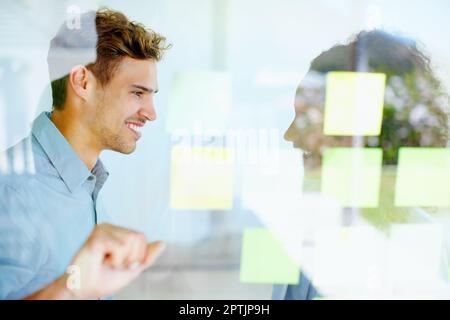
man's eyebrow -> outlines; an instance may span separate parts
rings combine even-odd
[[[139,89],[149,93],[157,93],[159,90],[158,89],[154,90],[156,89],[146,87],[141,85],[140,85],[135,84],[131,85],[131,87]]]

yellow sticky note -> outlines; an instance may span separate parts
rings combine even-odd
[[[382,163],[382,150],[378,148],[330,148],[325,150],[323,157],[321,189],[321,192],[338,200],[341,205],[345,207],[352,207],[373,208],[378,206]]]
[[[395,206],[422,206],[445,207],[450,207],[450,149],[446,148],[401,148],[399,152],[399,160],[396,185]]]
[[[173,209],[206,209],[224,210],[231,209],[233,204],[234,164],[232,152],[230,148],[214,147],[185,147],[177,146],[172,149],[171,157],[170,204]]]
[[[327,73],[326,86],[325,110],[324,123],[324,135],[347,136],[376,136],[380,134],[381,128],[383,110],[386,75],[381,73],[345,72],[331,72]]]
[[[227,72],[215,71],[194,71],[190,72],[180,72],[175,75],[172,83],[168,105],[168,113],[166,127],[168,132],[174,133],[178,130],[184,130],[192,133],[198,130],[210,130],[222,132],[226,130],[230,113],[231,99],[231,85],[230,76]]]
[[[261,283],[284,284],[298,284],[299,280],[300,268],[287,253],[281,244],[268,229],[257,228],[253,229],[248,229],[244,231],[241,258],[240,281],[244,283]]]

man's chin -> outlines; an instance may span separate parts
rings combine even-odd
[[[112,148],[110,149],[113,151],[118,152],[124,154],[129,154],[133,153],[136,149],[136,143],[133,144],[125,145],[124,145]]]
[[[136,145],[133,145],[133,146],[127,149],[121,151],[122,154],[129,154],[133,153],[136,149]]]

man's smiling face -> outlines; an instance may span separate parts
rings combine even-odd
[[[94,115],[89,122],[89,127],[97,144],[103,149],[111,150],[126,154],[132,153],[135,149],[137,140],[142,136],[140,131],[147,121],[152,121],[156,119],[156,114],[154,106],[154,94],[158,91],[156,63],[153,59],[139,60],[125,57],[119,64],[110,81],[103,87],[97,82],[92,106]]]

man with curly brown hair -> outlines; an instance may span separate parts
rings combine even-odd
[[[65,23],[51,42],[48,59],[53,101],[52,112],[40,114],[33,123],[31,135],[6,152],[6,158],[13,164],[15,151],[31,146],[33,172],[21,174],[2,174],[0,181],[0,299],[44,299],[97,298],[110,295],[129,283],[151,264],[164,247],[160,241],[148,244],[144,234],[105,223],[109,220],[100,205],[99,193],[109,174],[98,157],[103,150],[111,150],[126,154],[134,152],[144,126],[157,118],[153,98],[158,89],[156,65],[167,48],[164,37],[138,23],[132,22],[122,13],[107,9],[81,14],[79,26]]]

